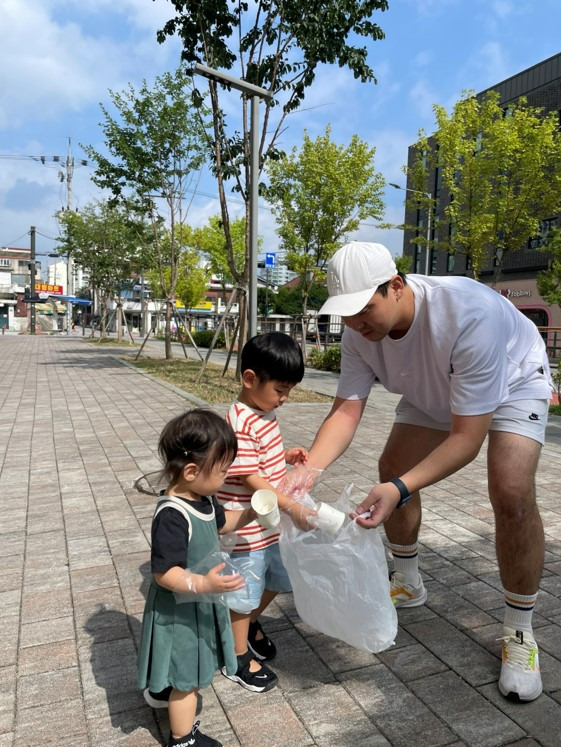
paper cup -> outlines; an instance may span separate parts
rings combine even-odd
[[[251,505],[257,514],[257,520],[260,525],[265,528],[273,528],[279,525],[280,521],[280,513],[278,507],[276,494],[270,490],[260,489],[253,494],[251,501]]]
[[[320,502],[317,506],[317,517],[315,520],[319,528],[331,534],[336,534],[342,526],[345,519],[345,513],[326,503]]]

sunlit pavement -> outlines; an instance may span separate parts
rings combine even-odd
[[[0,747],[56,743],[67,747],[162,744],[168,733],[166,712],[148,709],[135,686],[135,655],[149,570],[149,537],[154,498],[137,492],[131,485],[142,473],[157,470],[156,442],[164,422],[190,404],[177,390],[121,364],[113,350],[94,348],[75,335],[54,337],[0,336],[0,552],[3,569],[0,585],[0,684]],[[376,656],[349,647],[314,631],[299,620],[290,595],[279,596],[262,620],[279,653],[272,665],[281,685],[267,694],[252,694],[217,674],[212,688],[204,691],[201,730],[221,740],[226,747],[397,746],[401,747],[561,745],[561,445],[559,419],[553,419],[536,481],[546,534],[546,561],[534,623],[541,656],[544,694],[531,704],[521,705],[505,700],[498,691],[502,598],[495,559],[493,517],[486,496],[485,453],[463,471],[425,491],[420,560],[428,596],[427,605],[399,612],[400,628],[394,647]],[[352,481],[357,501],[375,480],[376,460],[390,427],[396,397],[375,386],[354,443],[317,488],[316,497],[331,500]],[[309,446],[330,404],[286,404],[278,413],[285,444]],[[336,376],[308,371],[307,385],[332,394]]]

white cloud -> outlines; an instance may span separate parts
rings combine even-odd
[[[419,122],[420,126],[427,121],[433,121],[433,104],[437,101],[438,97],[437,93],[433,90],[425,80],[420,79],[412,87],[408,93],[409,98],[418,114],[424,122]]]
[[[15,129],[30,117],[36,122],[57,118],[62,111],[76,112],[107,98],[107,88],[122,89],[130,79],[134,81],[140,60],[150,51],[156,71],[170,52],[154,42],[155,29],[134,42],[111,40],[108,35],[88,35],[86,22],[83,29],[74,21],[58,22],[55,18],[56,3],[52,3],[50,8],[39,0],[29,0],[25,3],[15,0],[3,0],[0,7],[0,88],[3,94],[0,103],[0,129]],[[128,0],[132,6],[138,3]]]
[[[480,91],[506,78],[512,74],[511,67],[507,52],[498,41],[488,41],[475,51],[458,71],[457,78],[461,83],[461,89],[472,89]]]
[[[515,9],[512,2],[508,0],[495,0],[492,4],[492,10],[497,17],[501,19],[505,19],[506,18],[513,13]]]

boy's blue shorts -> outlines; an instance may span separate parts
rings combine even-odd
[[[230,556],[230,561],[244,576],[246,580],[246,587],[238,591],[226,594],[225,598],[230,609],[241,614],[249,614],[259,606],[264,589],[277,592],[291,592],[292,589],[288,575],[281,559],[278,543],[274,544],[259,550],[235,553]],[[253,561],[248,566],[248,560]],[[244,566],[248,567],[249,573]]]

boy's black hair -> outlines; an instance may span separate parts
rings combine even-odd
[[[387,297],[389,285],[391,281],[387,281],[379,286],[376,291],[378,293],[383,297]],[[397,275],[402,278],[404,285],[407,285],[406,275],[402,272],[398,272]]]
[[[170,420],[165,426],[159,438],[158,451],[163,464],[162,475],[172,484],[178,480],[185,466],[189,463],[195,463],[203,472],[210,471],[215,464],[230,464],[237,455],[237,440],[233,429],[224,419],[210,409],[202,408],[194,408]]]
[[[285,383],[299,383],[304,375],[304,363],[301,348],[289,335],[279,332],[270,332],[252,337],[244,346],[241,355],[241,372],[252,369],[261,381],[274,380]]]

